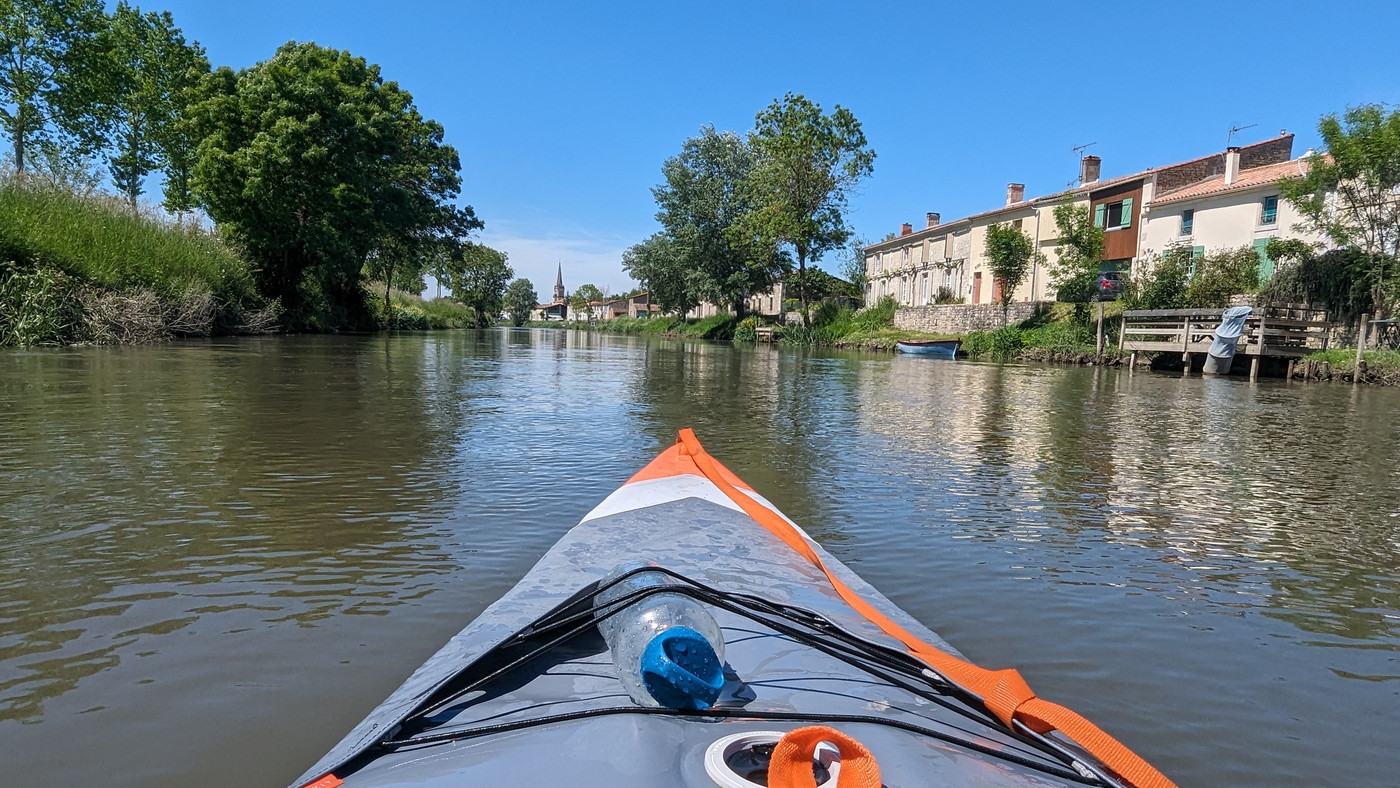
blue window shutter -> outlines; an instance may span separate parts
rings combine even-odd
[[[1094,218],[1093,222],[1095,227],[1104,227],[1105,219],[1105,205],[1101,204],[1094,207]]]
[[[1131,227],[1132,213],[1134,202],[1133,198],[1125,198],[1122,203],[1122,211],[1120,221],[1120,227]]]

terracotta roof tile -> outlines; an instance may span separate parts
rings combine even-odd
[[[1154,198],[1150,204],[1157,205],[1193,199],[1207,196],[1251,189],[1276,183],[1285,178],[1306,174],[1309,165],[1305,159],[1302,158],[1240,171],[1234,183],[1225,185],[1223,175],[1214,176]]]

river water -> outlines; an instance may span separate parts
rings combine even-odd
[[[678,427],[693,426],[711,451],[893,600],[986,667],[1018,666],[1041,696],[1066,703],[1119,737],[1184,786],[1396,785],[1400,780],[1400,390],[1190,378],[1087,368],[1022,367],[528,330],[364,337],[286,337],[138,347],[3,351],[0,363],[0,784],[19,786],[283,786],[295,778],[454,633],[513,584],[566,529],[672,440]]]

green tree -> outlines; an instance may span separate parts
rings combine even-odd
[[[839,274],[853,285],[858,298],[863,298],[867,281],[867,274],[865,249],[872,244],[867,238],[854,236],[845,243],[843,256],[840,262]]]
[[[813,267],[806,272],[806,289],[810,301],[821,301],[831,298],[860,298],[860,292],[853,284],[830,274],[819,268]],[[798,284],[798,273],[794,270],[786,278],[785,285],[795,288]]]
[[[77,156],[92,149],[99,140],[98,120],[91,110],[96,93],[109,74],[98,45],[98,34],[105,22],[101,0],[0,0],[0,126],[11,139],[16,172],[25,173],[31,151],[39,147]]]
[[[1057,292],[1057,301],[1085,304],[1096,299],[1098,295],[1097,284],[1104,246],[1104,230],[1094,224],[1088,205],[1076,205],[1070,195],[1066,195],[1064,201],[1053,210],[1058,236],[1057,259],[1050,269],[1050,276]],[[1078,317],[1087,318],[1087,308],[1081,306],[1075,310]]]
[[[1261,291],[1261,301],[1267,303],[1301,303],[1327,312],[1331,320],[1354,322],[1375,307],[1373,295],[1364,275],[1368,261],[1364,252],[1355,248],[1339,248],[1320,253],[1307,243],[1297,239],[1274,238],[1267,244],[1267,256],[1278,263],[1277,271]]]
[[[521,326],[530,319],[531,314],[538,304],[538,295],[531,282],[525,278],[518,278],[510,283],[505,290],[503,298],[503,306],[513,326]]]
[[[742,313],[747,296],[770,289],[783,270],[784,259],[773,244],[755,243],[734,231],[736,223],[752,209],[749,190],[744,188],[753,170],[754,156],[749,144],[734,132],[718,132],[711,126],[705,126],[700,135],[685,140],[681,153],[665,161],[663,168],[665,182],[652,190],[659,209],[656,217],[686,257],[685,265],[697,275],[688,278],[696,299],[730,306],[737,315]]]
[[[1250,245],[1234,249],[1220,250],[1208,254],[1197,262],[1195,275],[1191,278],[1186,290],[1187,305],[1191,307],[1208,308],[1223,308],[1228,306],[1230,297],[1237,294],[1251,293],[1258,290],[1259,255]]]
[[[456,149],[444,143],[442,126],[421,116],[408,92],[382,78],[378,67],[348,53],[307,43],[291,43],[280,48],[274,57],[238,73],[223,67],[206,79],[201,100],[191,108],[193,134],[201,140],[190,186],[209,214],[256,263],[260,288],[267,297],[280,299],[291,320],[314,327],[327,323],[358,325],[369,319],[360,275],[373,254],[391,239],[408,246],[426,238],[459,234],[463,225],[480,226],[470,209],[449,206],[461,187]]]
[[[1191,250],[1186,247],[1175,247],[1165,251],[1156,265],[1141,269],[1128,282],[1121,299],[1127,309],[1153,310],[1186,308],[1191,258]]]
[[[851,233],[845,224],[844,213],[850,191],[873,171],[874,151],[869,148],[859,121],[849,110],[837,105],[830,115],[800,94],[789,93],[758,114],[749,141],[757,158],[749,183],[754,208],[744,218],[736,232],[759,242],[792,247],[797,259],[799,297],[806,325],[809,321],[805,288],[807,265],[846,242]]]
[[[622,268],[632,278],[642,283],[649,292],[651,300],[661,312],[682,315],[695,308],[699,302],[694,293],[698,288],[691,287],[691,277],[695,274],[687,266],[687,257],[678,249],[675,241],[663,232],[654,234],[644,241],[627,249],[622,255]]]
[[[990,271],[995,280],[999,281],[1004,326],[1007,320],[1008,307],[1016,289],[1022,284],[1029,271],[1030,265],[1037,255],[1033,241],[1013,224],[992,224],[988,229],[985,248]]]
[[[589,305],[593,302],[604,300],[607,294],[591,283],[582,285],[569,296],[570,309],[575,313],[575,319],[591,320],[593,316]]]
[[[1400,110],[1390,110],[1380,104],[1368,104],[1349,108],[1340,118],[1335,114],[1324,116],[1318,126],[1326,155],[1310,157],[1308,172],[1300,177],[1284,180],[1279,186],[1284,198],[1300,211],[1303,227],[1321,233],[1337,246],[1356,250],[1362,254],[1348,256],[1344,276],[1360,281],[1370,294],[1372,314],[1385,313],[1388,299],[1400,296],[1397,261],[1400,256],[1400,135]]]
[[[473,309],[475,326],[479,328],[490,326],[502,311],[505,291],[515,272],[508,264],[508,254],[480,244],[466,243],[453,250],[443,267],[441,282],[451,290],[453,299]]]
[[[190,91],[209,70],[209,63],[198,43],[187,43],[168,12],[142,12],[123,1],[117,4],[104,37],[112,64],[107,96],[103,97],[110,124],[107,160],[113,182],[135,209],[147,175],[160,167],[170,167],[173,159],[178,190],[187,190],[188,157],[180,156],[187,149],[176,127]],[[188,200],[176,200],[180,211],[188,210]],[[173,158],[167,148],[177,148]]]

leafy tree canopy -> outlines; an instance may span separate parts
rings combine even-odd
[[[753,150],[741,136],[732,132],[718,132],[711,126],[705,126],[699,135],[686,140],[679,155],[667,159],[662,168],[665,182],[652,190],[659,209],[657,219],[676,242],[675,249],[685,256],[685,264],[695,275],[688,278],[696,299],[729,305],[741,313],[746,298],[755,293],[767,291],[784,268],[784,259],[773,244],[757,242],[734,229],[737,222],[752,209],[750,190],[745,188],[754,166]]]
[[[209,64],[201,46],[187,43],[168,12],[142,12],[123,1],[117,4],[102,38],[111,63],[103,101],[110,128],[107,161],[113,182],[134,208],[143,191],[146,175],[172,161],[168,149],[182,142],[175,127],[185,109],[184,102],[200,79],[209,72]],[[184,166],[177,151],[177,167]]]
[[[1104,246],[1104,229],[1094,225],[1088,205],[1076,205],[1069,194],[1053,211],[1058,234],[1057,259],[1050,269],[1051,280],[1057,290],[1057,299],[1066,302],[1083,303],[1095,300],[1098,294],[1097,283]]]
[[[1033,241],[1013,224],[992,224],[987,230],[986,247],[989,268],[993,277],[1001,283],[1000,292],[1004,318],[1015,291],[1025,279],[1029,271],[1030,265],[1037,255]]]
[[[514,270],[508,265],[506,253],[480,244],[468,243],[457,247],[449,254],[441,272],[443,284],[451,289],[453,299],[473,309],[476,327],[489,327],[503,309],[504,295],[508,284],[514,276]]]
[[[522,326],[527,322],[538,303],[538,294],[529,279],[519,278],[511,282],[506,288],[503,298],[503,307],[513,326]]]
[[[93,110],[104,81],[110,76],[99,47],[98,34],[105,22],[101,0],[0,0],[0,126],[13,142],[13,164],[18,172],[24,172],[34,149],[45,148],[53,155],[82,157],[100,145],[100,123]]]
[[[1370,311],[1383,314],[1400,293],[1400,201],[1395,196],[1400,193],[1400,109],[1387,110],[1382,104],[1368,104],[1350,108],[1340,117],[1334,114],[1323,117],[1318,127],[1326,154],[1311,157],[1307,174],[1281,182],[1281,194],[1301,213],[1303,226],[1320,233],[1339,247],[1355,250],[1361,254],[1333,258],[1332,263],[1346,263],[1336,272],[1361,283],[1370,294]]]
[[[697,307],[699,300],[694,293],[700,288],[692,288],[692,277],[696,274],[686,266],[688,258],[677,246],[677,242],[662,231],[653,235],[644,241],[629,248],[623,253],[622,266],[631,278],[641,282],[649,290],[651,300],[662,312],[682,315]]]
[[[450,206],[460,187],[458,152],[443,142],[443,127],[421,116],[408,93],[380,76],[379,68],[347,52],[305,43],[288,43],[272,58],[237,73],[222,67],[201,85],[202,98],[190,110],[193,134],[201,140],[191,180],[192,189],[210,215],[256,263],[260,288],[267,297],[280,299],[292,321],[316,322],[308,313],[322,299],[350,323],[365,319],[359,272],[388,238],[407,245],[461,233],[464,227],[480,227],[470,209]]]
[[[753,209],[745,215],[737,233],[770,244],[791,246],[797,259],[799,296],[806,321],[806,266],[842,244],[851,236],[844,219],[848,196],[858,183],[872,173],[876,153],[869,148],[860,123],[849,110],[838,105],[829,114],[800,94],[789,93],[758,114],[754,131],[748,137],[757,160],[749,181]]]

